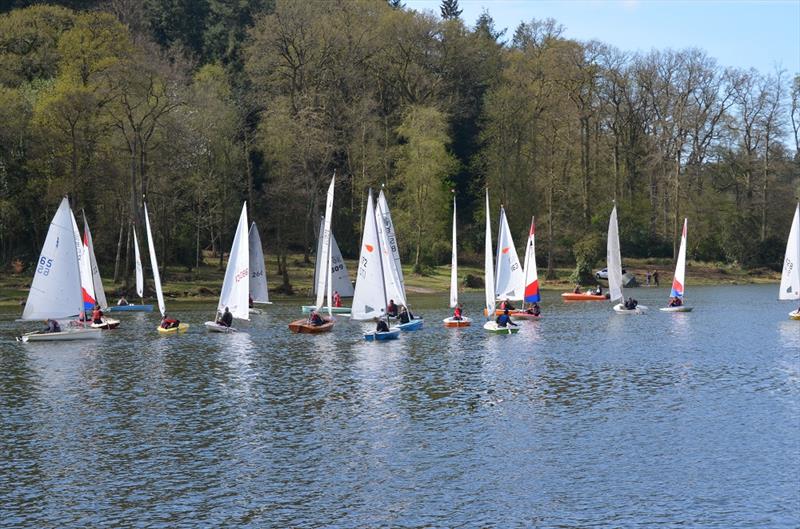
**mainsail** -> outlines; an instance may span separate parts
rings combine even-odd
[[[622,285],[622,271],[616,206],[614,206],[610,217],[607,238],[607,265],[610,299],[612,301],[623,298]]]
[[[530,303],[539,302],[541,298],[539,290],[538,274],[536,262],[535,249],[535,219],[532,218],[524,260],[524,275],[525,279],[524,302]]]
[[[144,209],[145,225],[151,264],[154,282],[154,286],[156,293],[158,306],[162,317],[165,315],[165,304],[158,265],[155,251],[155,247],[149,220],[149,216],[146,203],[144,203]]]
[[[795,211],[787,242],[784,263],[782,271],[781,281],[779,295],[779,300],[795,300],[800,299],[800,204],[798,204]]]
[[[249,244],[247,235],[248,231],[246,202],[243,206],[230,252],[218,305],[218,310],[221,314],[227,306],[234,318],[249,320],[249,279],[250,275],[249,268]]]
[[[368,320],[383,316],[385,312],[385,299],[377,230],[375,219],[375,211],[371,190],[368,197],[364,226],[356,282],[351,312],[351,320]]]
[[[250,279],[249,283],[250,295],[254,303],[270,303],[269,299],[264,257],[262,245],[259,232],[255,222],[252,222],[250,227],[248,236],[249,248],[249,259]]]
[[[523,300],[525,279],[512,238],[504,209],[501,205],[498,237],[497,256],[496,286],[495,291],[497,300]]]

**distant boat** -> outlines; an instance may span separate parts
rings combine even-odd
[[[330,265],[330,275],[333,291],[337,292],[341,298],[353,297],[354,293],[353,285],[350,280],[348,271],[340,250],[337,243],[333,232],[331,231],[330,236],[331,254]],[[315,269],[312,292],[316,297],[318,280],[324,266],[319,257],[322,251],[322,235],[324,231],[325,218],[324,215],[321,219],[317,250],[317,258],[315,262]],[[332,312],[334,314],[350,314],[352,308],[348,307],[331,307],[324,306],[319,310]],[[308,313],[316,309],[316,305],[305,305],[301,307],[303,313]]]
[[[152,304],[143,304],[143,292],[144,288],[143,269],[139,250],[138,239],[136,233],[135,227],[133,227],[133,236],[135,260],[135,273],[136,291],[142,303],[140,304],[132,304],[118,305],[109,307],[109,310],[113,312],[123,311],[152,312],[153,308]]]
[[[621,300],[624,302],[616,304],[613,308],[616,313],[621,314],[642,314],[648,310],[647,306],[639,305],[632,309],[625,308],[624,300],[624,296],[622,284],[622,270],[616,204],[614,205],[609,222],[607,244],[607,261],[610,301]]]
[[[794,215],[787,243],[779,293],[779,300],[796,300],[800,299],[800,203],[798,203]],[[798,309],[789,313],[789,317],[794,320],[800,320],[800,306]]]
[[[84,252],[87,256],[90,269],[92,286],[96,303],[103,312],[109,309],[94,251],[92,236],[84,212],[84,232],[82,246]],[[120,326],[120,321],[103,315],[102,323],[91,323],[91,327],[102,329],[114,329]],[[91,313],[87,311],[87,317]]]
[[[487,320],[483,327],[486,331],[497,334],[514,334],[518,332],[519,328],[510,324],[504,327],[498,326],[495,317],[495,310],[496,296],[491,232],[489,198],[487,188],[486,192],[485,247],[484,279],[485,283],[485,303],[484,312],[487,316]]]
[[[34,276],[21,320],[37,321],[48,320],[69,320],[85,311],[78,251],[78,245],[81,241],[76,241],[74,228],[76,224],[66,196],[62,201],[51,223],[38,261],[36,265]],[[17,339],[23,342],[95,339],[101,337],[101,331],[85,325],[78,327],[68,327],[65,321],[62,331],[54,332],[37,331],[25,334]]]
[[[499,220],[496,267],[496,300],[501,302],[505,300],[520,301],[524,300],[525,282],[525,276],[517,254],[504,209],[501,205]]]
[[[230,252],[216,313],[220,315],[227,309],[234,319],[249,320],[249,306],[250,288],[249,284],[250,272],[249,267],[250,263],[247,215],[247,206],[244,202]],[[237,332],[236,328],[218,323],[215,317],[215,321],[207,321],[203,324],[209,332],[226,333]]]
[[[671,298],[679,300],[679,305],[664,307],[660,308],[661,311],[668,312],[689,312],[693,310],[693,307],[687,306],[684,299],[685,287],[685,267],[686,255],[687,229],[688,219],[685,219],[684,221],[679,252],[670,295]]]
[[[372,320],[376,319],[385,321],[388,330],[363,333],[364,339],[368,341],[380,341],[397,339],[402,331],[397,327],[389,327],[389,319],[386,313],[386,309],[389,300],[387,296],[386,280],[380,239],[378,235],[378,226],[375,208],[373,204],[372,190],[370,189],[368,195],[356,282],[352,304],[351,319],[358,321]]]
[[[156,256],[153,236],[149,220],[149,215],[146,203],[144,203],[144,217],[149,253],[154,284],[159,310],[162,317],[162,325],[166,314],[166,310],[159,270]],[[189,328],[189,323],[180,323],[176,326],[164,327],[160,324],[156,330],[161,334],[173,334],[185,332]]]
[[[249,262],[250,277],[249,284],[249,296],[253,303],[264,304],[270,304],[268,290],[266,271],[262,245],[259,232],[255,222],[252,222],[249,229],[248,236]],[[250,307],[249,312],[252,314],[260,314],[262,310]]]
[[[311,316],[316,315],[319,322],[315,324],[310,317],[297,320],[290,323],[288,328],[295,333],[310,333],[314,334],[331,331],[335,323],[332,314],[332,256],[331,231],[335,182],[335,173],[331,179],[327,194],[325,215],[323,225],[319,235],[320,241],[317,256],[317,262],[320,273],[315,276],[315,288],[316,292],[315,309]],[[327,301],[328,319],[323,319],[319,312]]]
[[[451,264],[450,299],[450,308],[454,308],[459,305],[458,301],[457,258],[457,241],[456,218],[456,201],[454,195],[453,204],[452,242]],[[443,322],[445,327],[454,328],[471,326],[471,319],[462,315],[460,319],[456,319],[452,316],[444,319]]]

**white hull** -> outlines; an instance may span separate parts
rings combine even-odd
[[[204,324],[208,332],[225,333],[232,333],[237,332],[237,329],[230,327],[225,326],[212,321],[206,321]]]
[[[120,321],[112,318],[108,318],[104,317],[101,324],[90,323],[90,327],[94,329],[113,329],[119,326]]]
[[[509,324],[507,327],[502,327],[498,326],[496,321],[487,321],[483,326],[484,329],[490,332],[500,334],[513,334],[519,332],[519,327],[513,326]]]
[[[660,308],[660,311],[667,312],[673,312],[671,313],[680,312],[691,312],[693,309],[693,307],[687,306],[683,305],[685,306],[668,307],[664,307]]]
[[[68,341],[90,339],[97,339],[101,337],[102,333],[99,329],[85,328],[69,329],[61,332],[47,333],[39,331],[26,334],[21,337],[21,341],[25,343],[30,342],[53,341]]]
[[[642,314],[648,311],[648,307],[642,305],[638,305],[635,309],[630,310],[625,308],[623,303],[619,303],[613,307],[614,311],[619,314],[627,314],[625,315],[634,314]]]

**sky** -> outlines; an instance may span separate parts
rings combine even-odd
[[[526,0],[459,0],[463,21],[472,27],[484,9],[494,18],[496,29],[509,28],[504,38],[510,38],[519,22],[552,17],[566,28],[565,37],[582,41],[595,39],[626,51],[649,51],[653,49],[682,49],[692,47],[703,49],[721,65],[746,69],[753,68],[763,73],[773,73],[776,67],[786,70],[790,76],[800,72],[800,0]],[[404,0],[406,7],[417,11],[430,10],[439,16],[440,0]]]

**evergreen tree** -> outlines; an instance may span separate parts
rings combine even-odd
[[[404,5],[401,0],[388,0],[388,5],[394,9],[402,9],[405,7],[405,3]]]
[[[458,0],[442,0],[440,8],[441,15],[444,20],[452,19],[456,19],[460,17],[463,10],[459,9]]]

